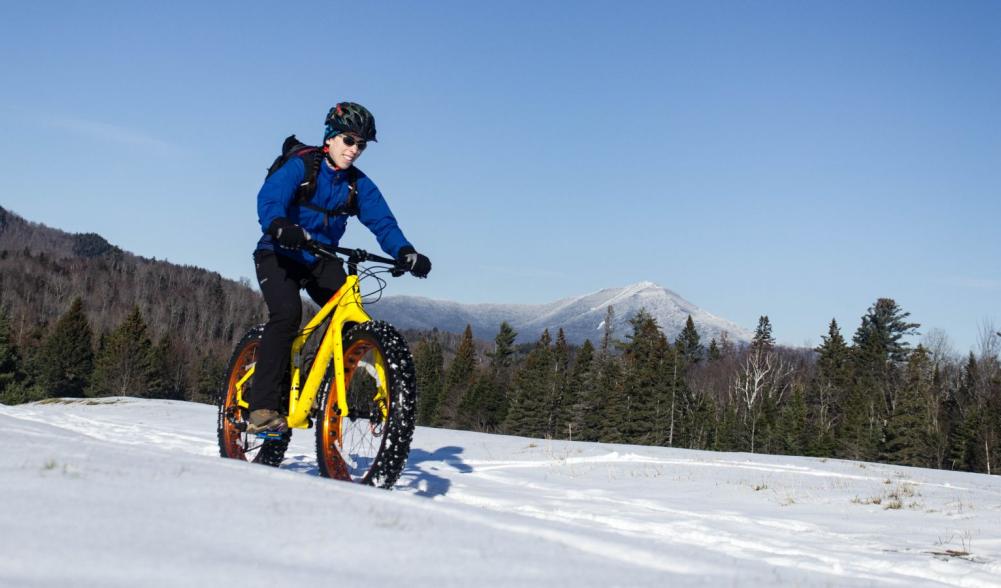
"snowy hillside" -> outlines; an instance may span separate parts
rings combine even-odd
[[[822,586],[1001,585],[1001,477],[828,460],[548,441],[419,428],[408,467],[395,491],[376,490],[317,477],[310,430],[297,432],[281,470],[217,458],[214,408],[182,402],[110,399],[0,407],[5,446],[0,455],[0,586],[323,586],[672,586],[775,585]]]
[[[650,282],[642,282],[622,288],[612,288],[543,305],[467,304],[407,296],[389,296],[368,308],[375,317],[387,320],[402,329],[438,329],[451,332],[462,332],[467,324],[472,325],[474,336],[480,339],[493,339],[502,321],[507,321],[518,331],[520,343],[536,341],[544,329],[548,328],[554,336],[558,328],[563,327],[569,342],[579,344],[590,338],[595,344],[601,339],[607,306],[612,306],[616,314],[614,325],[617,337],[622,338],[631,331],[627,321],[643,307],[655,317],[665,334],[673,341],[685,325],[688,315],[692,317],[705,344],[713,337],[719,340],[722,332],[727,332],[731,341],[750,341],[753,332],[701,309],[672,291]]]

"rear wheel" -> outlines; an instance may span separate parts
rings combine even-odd
[[[245,433],[248,412],[237,404],[237,383],[241,381],[256,363],[264,325],[258,325],[250,330],[235,348],[227,369],[226,378],[218,399],[218,422],[217,431],[220,453],[222,457],[242,460],[277,467],[281,464],[291,437],[291,431],[287,431],[278,439],[261,440],[257,436]],[[242,384],[244,392],[253,384],[253,375]]]
[[[328,366],[320,404],[320,411],[316,429],[317,461],[322,475],[347,481],[386,488],[391,488],[405,468],[414,429],[417,391],[413,359],[405,340],[388,322],[372,321],[356,325],[345,335],[344,354],[345,383],[348,415],[338,415],[336,395],[333,384],[333,365]]]

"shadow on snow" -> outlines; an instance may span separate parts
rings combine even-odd
[[[431,452],[416,448],[411,449],[406,466],[395,488],[412,490],[415,495],[430,498],[445,495],[451,486],[451,480],[436,474],[444,464],[461,474],[471,473],[473,468],[461,460],[460,454],[464,451],[462,447],[454,446],[445,446]],[[315,456],[301,454],[287,456],[280,468],[309,475],[320,475]]]

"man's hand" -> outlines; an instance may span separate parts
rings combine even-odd
[[[292,222],[288,218],[280,217],[274,220],[269,227],[268,232],[281,247],[294,250],[299,249],[311,239],[310,235],[306,230]]]
[[[431,270],[432,264],[428,257],[415,251],[412,247],[406,246],[400,249],[396,259],[398,267],[410,272],[414,276],[420,278],[426,278]]]

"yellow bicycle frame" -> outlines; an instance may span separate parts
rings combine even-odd
[[[332,360],[334,367],[334,378],[331,385],[335,387],[338,412],[342,415],[348,414],[344,376],[343,332],[345,323],[364,323],[372,320],[363,308],[357,275],[348,275],[344,284],[297,335],[293,342],[290,360],[292,377],[289,401],[288,423],[291,428],[306,428],[310,426],[309,415],[325,374],[326,369],[310,369],[304,385],[300,386],[303,366],[302,350],[308,339],[327,317],[331,318],[313,362],[314,367],[327,366]],[[256,366],[252,366],[236,384],[238,405],[247,409],[248,405],[243,398],[244,386],[253,374]],[[386,375],[381,360],[375,365],[380,386],[379,394],[385,394]]]

